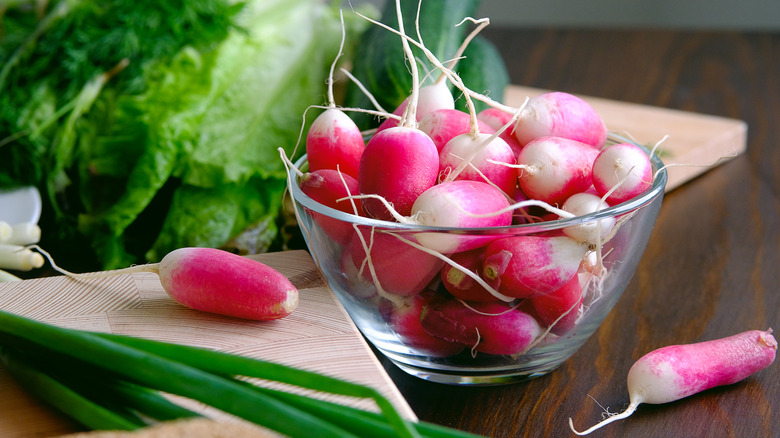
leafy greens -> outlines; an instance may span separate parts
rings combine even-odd
[[[342,34],[337,10],[317,0],[98,0],[53,0],[42,14],[34,6],[39,2],[20,0],[0,16],[0,188],[28,184],[37,185],[47,197],[50,223],[42,224],[45,239],[83,246],[86,239],[93,248],[100,268],[109,269],[143,261],[157,261],[169,251],[182,246],[219,246],[251,229],[251,247],[262,252],[276,236],[276,219],[281,209],[285,172],[276,148],[284,147],[290,154],[297,141],[306,107],[323,101],[328,68],[336,55]],[[348,32],[359,32],[362,21],[347,21]]]

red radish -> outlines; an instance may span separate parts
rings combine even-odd
[[[583,297],[581,283],[578,275],[575,275],[571,280],[562,287],[557,290],[546,295],[533,296],[529,300],[535,314],[543,326],[550,327],[550,332],[560,336],[564,335],[574,328],[582,305]]]
[[[360,194],[374,194],[385,198],[399,214],[407,216],[411,213],[412,206],[419,195],[436,183],[439,165],[438,151],[430,138],[417,128],[395,127],[381,131],[372,137],[362,155],[358,179]],[[385,206],[377,199],[368,198],[360,200],[366,213],[375,218],[392,221],[392,216]]]
[[[506,111],[496,108],[489,107],[481,111],[477,114],[477,118],[492,128],[496,131],[500,130],[503,126],[512,122],[514,115]],[[511,148],[516,156],[522,147],[515,136],[513,123],[510,127],[501,133],[500,136]]]
[[[495,240],[486,247],[482,271],[482,277],[493,287],[503,294],[514,298],[524,298],[550,293],[562,287],[574,277],[587,250],[586,246],[566,236],[545,237],[535,236],[514,236]]]
[[[594,162],[600,151],[596,148],[584,143],[559,137],[544,137],[533,140],[520,151],[517,158],[520,189],[530,198],[539,200],[552,204],[561,204],[573,194],[585,191],[593,184],[591,171]]]
[[[649,189],[652,184],[653,177],[652,172],[652,166],[649,156],[638,146],[628,143],[620,143],[608,147],[601,151],[593,163],[593,173],[592,177],[593,185],[602,197],[611,191],[607,200],[612,206],[631,199]]]
[[[328,108],[314,120],[307,134],[306,147],[308,161],[310,171],[325,169],[338,169],[342,172],[353,177],[357,177],[360,160],[365,144],[362,134],[356,124],[341,110],[334,108]]]
[[[484,182],[463,180],[456,180],[435,185],[421,194],[414,203],[411,212],[415,223],[428,226],[441,227],[498,227],[510,225],[512,221],[512,211],[508,209],[510,203],[498,189]],[[466,250],[485,245],[495,238],[489,235],[425,232],[416,235],[419,243],[442,254]],[[502,210],[507,210],[497,214],[493,214]]]
[[[328,207],[347,213],[364,216],[360,202],[344,198],[359,193],[357,180],[348,174],[343,174],[336,170],[328,169],[322,169],[305,174],[301,177],[300,184],[301,191],[315,201]],[[354,233],[351,224],[310,210],[312,217],[334,241],[343,244],[348,243]]]
[[[455,300],[445,300],[426,307],[421,318],[422,327],[433,336],[452,342],[456,342],[470,347],[475,351],[498,355],[514,355],[523,353],[542,332],[536,320],[528,314],[502,304],[494,303],[475,303],[470,308]]]
[[[342,264],[352,263],[345,268],[347,272],[357,270],[359,277],[375,286],[381,295],[383,291],[389,294],[403,296],[415,295],[425,289],[429,282],[438,274],[444,263],[436,257],[420,250],[391,234],[377,230],[361,229],[360,234],[356,233],[342,256]],[[402,236],[406,240],[415,241],[411,236]],[[382,295],[388,298],[387,294]]]
[[[653,351],[640,358],[629,370],[627,379],[630,403],[627,409],[621,413],[613,416],[582,432],[575,431],[571,418],[569,421],[572,431],[579,435],[585,435],[607,424],[630,416],[641,403],[660,404],[675,401],[714,387],[733,384],[769,366],[774,361],[778,345],[770,330],[766,331],[754,330],[719,339],[690,344],[668,346]]]
[[[152,272],[159,275],[163,288],[170,297],[179,303],[193,309],[228,316],[253,320],[270,320],[282,318],[288,315],[297,307],[299,298],[298,290],[284,275],[263,263],[222,250],[211,248],[188,247],[174,250],[167,254],[159,263],[134,266],[119,270],[82,274],[71,273],[54,266],[54,268],[68,276],[79,279],[98,278],[138,272]]]
[[[441,275],[442,283],[446,290],[456,298],[470,302],[494,302],[498,299],[485,289],[485,288],[459,268],[447,264],[441,271]],[[477,248],[477,249],[456,253],[450,256],[451,260],[467,269],[478,276],[481,269],[483,257],[483,248]]]
[[[357,177],[360,158],[365,146],[362,134],[354,121],[341,110],[336,107],[333,89],[333,72],[344,47],[345,33],[342,31],[342,39],[338,54],[332,63],[330,69],[327,94],[329,104],[327,109],[317,117],[309,128],[306,139],[307,160],[309,165],[309,171],[314,171],[322,169],[338,169],[343,173]]]
[[[517,171],[513,166],[515,162],[515,156],[508,144],[499,137],[493,137],[489,134],[480,132],[479,134],[473,135],[469,133],[459,135],[448,141],[440,151],[440,177],[447,181],[454,179],[469,180],[488,182],[496,186],[510,198],[514,197],[517,191]]]
[[[448,357],[459,353],[466,347],[462,344],[456,343],[432,336],[422,328],[421,316],[425,308],[438,298],[436,294],[430,291],[426,291],[417,295],[399,305],[394,305],[389,316],[389,320],[394,332],[398,335],[402,343],[413,349],[418,353],[436,357]]]
[[[472,129],[472,122],[471,117],[468,113],[454,109],[438,109],[421,118],[418,128],[430,136],[439,151],[453,138],[460,135],[469,133]],[[495,132],[493,128],[483,122],[478,122],[478,130],[482,133],[491,134]]]
[[[594,244],[604,239],[612,229],[616,222],[615,218],[610,216],[567,227],[563,229],[563,233],[572,238],[580,242]],[[571,213],[577,216],[582,216],[606,209],[610,206],[597,195],[585,192],[575,194],[568,198],[563,204],[562,209]]]
[[[534,139],[549,136],[561,137],[582,142],[600,148],[606,143],[607,130],[602,119],[589,103],[578,97],[567,93],[559,92],[550,92],[531,98],[524,109],[514,127],[514,134],[521,145],[525,145]]]

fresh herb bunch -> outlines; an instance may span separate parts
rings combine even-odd
[[[45,198],[42,242],[56,255],[76,245],[83,248],[87,242],[94,249],[96,266],[78,267],[108,269],[156,259],[181,246],[221,246],[247,232],[250,238],[238,239],[248,252],[263,252],[277,237],[276,220],[280,212],[285,173],[276,148],[283,147],[293,153],[307,106],[323,102],[327,74],[341,41],[341,26],[337,8],[317,0],[137,0],[58,0],[47,3],[20,0],[8,6],[0,20],[0,189],[29,184],[39,187]],[[349,40],[367,24],[354,18],[346,21]]]

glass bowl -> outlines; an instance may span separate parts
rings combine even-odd
[[[489,385],[526,380],[551,372],[575,353],[598,328],[624,291],[633,276],[653,229],[662,201],[667,178],[665,170],[658,173],[650,189],[638,197],[595,213],[571,218],[491,228],[447,228],[410,225],[367,218],[341,212],[316,202],[300,190],[298,174],[291,170],[288,174],[289,189],[301,231],[316,264],[357,327],[369,342],[401,369],[420,378],[441,383],[464,385]],[[454,259],[460,261],[459,255],[446,249],[465,246],[477,254],[491,242],[519,236],[538,237],[561,236],[566,228],[596,223],[596,221],[615,221],[612,231],[606,234],[601,248],[588,247],[574,277],[581,290],[582,301],[551,321],[548,315],[546,321],[532,298],[500,300],[487,304],[455,298],[443,284],[442,270],[452,270]],[[516,316],[521,312],[526,319],[512,320],[518,337],[531,336],[531,343],[509,351],[489,348],[491,324],[500,314]],[[475,325],[458,321],[457,316],[465,313],[483,323]],[[294,164],[302,173],[308,169],[304,156]],[[654,156],[653,165],[656,170],[663,167],[661,160]],[[457,340],[450,339],[447,329],[457,333]],[[440,252],[421,250],[435,246]]]

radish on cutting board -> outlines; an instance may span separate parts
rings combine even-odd
[[[271,320],[285,317],[297,308],[299,297],[297,288],[282,274],[269,266],[252,259],[214,248],[187,247],[174,250],[169,253],[158,263],[139,265],[117,270],[82,274],[76,274],[63,270],[52,263],[54,268],[68,276],[77,279],[101,278],[116,275],[143,272],[150,272],[158,274],[164,290],[173,299],[186,307],[215,314],[253,320]]]
[[[630,403],[626,410],[609,418],[582,432],[575,430],[571,418],[569,422],[573,432],[579,435],[585,435],[607,424],[630,416],[641,403],[660,404],[675,401],[717,386],[733,384],[767,367],[774,361],[778,345],[770,329],[766,331],[754,330],[719,339],[690,344],[668,346],[653,351],[640,358],[629,370],[627,379]]]

